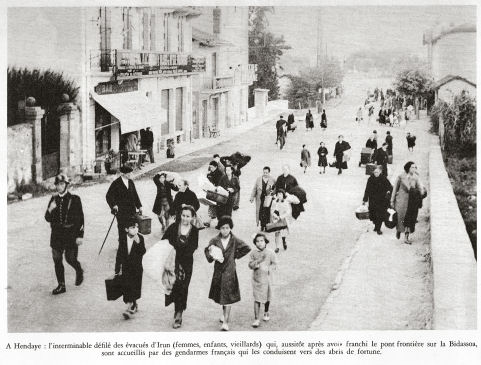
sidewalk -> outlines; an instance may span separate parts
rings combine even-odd
[[[330,293],[319,314],[310,326],[310,330],[389,330],[430,329],[432,325],[433,300],[432,295],[432,275],[430,241],[430,227],[429,220],[430,212],[429,199],[425,199],[420,210],[412,245],[403,244],[403,239],[397,240],[395,236],[395,229],[390,230],[383,226],[383,235],[379,236],[372,231],[373,227],[370,221],[364,221],[366,232],[361,235],[339,271]],[[410,124],[409,129],[414,132],[418,138],[415,151],[411,154],[407,152],[405,141],[397,141],[394,151],[395,165],[389,165],[389,179],[393,185],[396,178],[402,171],[404,163],[410,160],[415,161],[419,168],[421,180],[430,192],[428,176],[428,159],[432,136],[427,133],[429,122],[425,119]]]
[[[254,118],[244,123],[221,131],[220,136],[208,138],[194,139],[190,142],[185,142],[175,146],[175,158],[169,159],[165,157],[165,151],[163,150],[159,153],[155,154],[156,163],[144,165],[141,170],[137,170],[132,173],[132,178],[137,179],[141,178],[152,170],[157,169],[168,163],[174,161],[179,158],[209,147],[228,141],[250,130],[260,126],[270,121],[274,124],[281,113],[287,113],[287,110],[274,109],[267,111],[265,117],[261,118]]]

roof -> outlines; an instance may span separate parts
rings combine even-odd
[[[192,27],[192,39],[199,42],[202,45],[210,47],[213,47],[221,45],[230,46],[234,46],[231,42],[217,38],[214,34],[206,32],[194,27]]]
[[[448,75],[446,76],[434,83],[433,87],[435,88],[433,89],[438,89],[442,86],[453,80],[460,80],[465,82],[475,87],[476,87],[476,84],[460,76],[450,75]]]
[[[436,28],[431,29],[425,32],[423,36],[423,45],[428,44],[435,44],[439,40],[444,37],[450,34],[459,33],[472,33],[472,32],[476,33],[476,24],[466,23],[465,24],[457,25],[456,26],[452,25],[448,27]]]

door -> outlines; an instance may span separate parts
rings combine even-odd
[[[219,115],[219,98],[217,97],[215,98],[213,98],[213,118],[211,128],[218,129]]]
[[[199,93],[197,92],[193,92],[192,95],[192,129],[193,127],[192,135],[194,139],[198,139],[199,137],[199,113],[198,109],[199,103]]]
[[[60,119],[55,115],[47,115],[43,117],[41,124],[42,161],[42,173],[44,181],[58,174],[60,165]]]
[[[183,129],[183,88],[177,88],[176,91],[176,131],[182,131]]]
[[[161,122],[161,135],[165,136],[169,134],[169,90],[162,90],[161,93],[161,114],[160,118]]]

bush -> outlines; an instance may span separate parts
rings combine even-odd
[[[26,68],[20,69],[14,68],[7,68],[7,102],[8,106],[7,115],[7,125],[10,126],[16,123],[15,117],[19,101],[24,100],[28,97],[34,97],[36,100],[36,105],[41,106],[45,111],[46,117],[50,114],[55,114],[58,106],[63,102],[62,98],[63,94],[67,94],[73,103],[77,97],[79,89],[72,80],[67,79],[62,73],[49,70],[41,71],[37,69],[30,70]]]

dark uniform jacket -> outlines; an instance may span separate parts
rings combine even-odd
[[[128,183],[129,187],[128,190],[123,181],[121,177],[120,177],[113,181],[106,195],[106,200],[108,204],[111,209],[117,205],[119,210],[117,215],[117,219],[122,221],[126,219],[131,216],[135,215],[137,209],[141,208],[142,206],[133,181],[129,179]]]
[[[59,250],[72,248],[76,247],[76,238],[82,238],[84,234],[84,218],[81,201],[80,197],[67,192],[62,198],[58,195],[54,196],[50,199],[49,204],[54,200],[57,206],[51,213],[47,210],[45,214],[46,221],[50,223],[52,231],[51,232],[50,246],[55,249]]]
[[[119,248],[117,252],[117,262],[119,265],[119,269],[121,269],[124,294],[124,302],[131,302],[141,297],[142,276],[143,274],[142,260],[143,256],[146,252],[144,241],[144,237],[140,234],[137,235],[140,237],[139,243],[133,242],[130,252],[128,252],[127,239],[127,234],[123,234],[119,240]],[[118,272],[117,267],[115,272]]]

